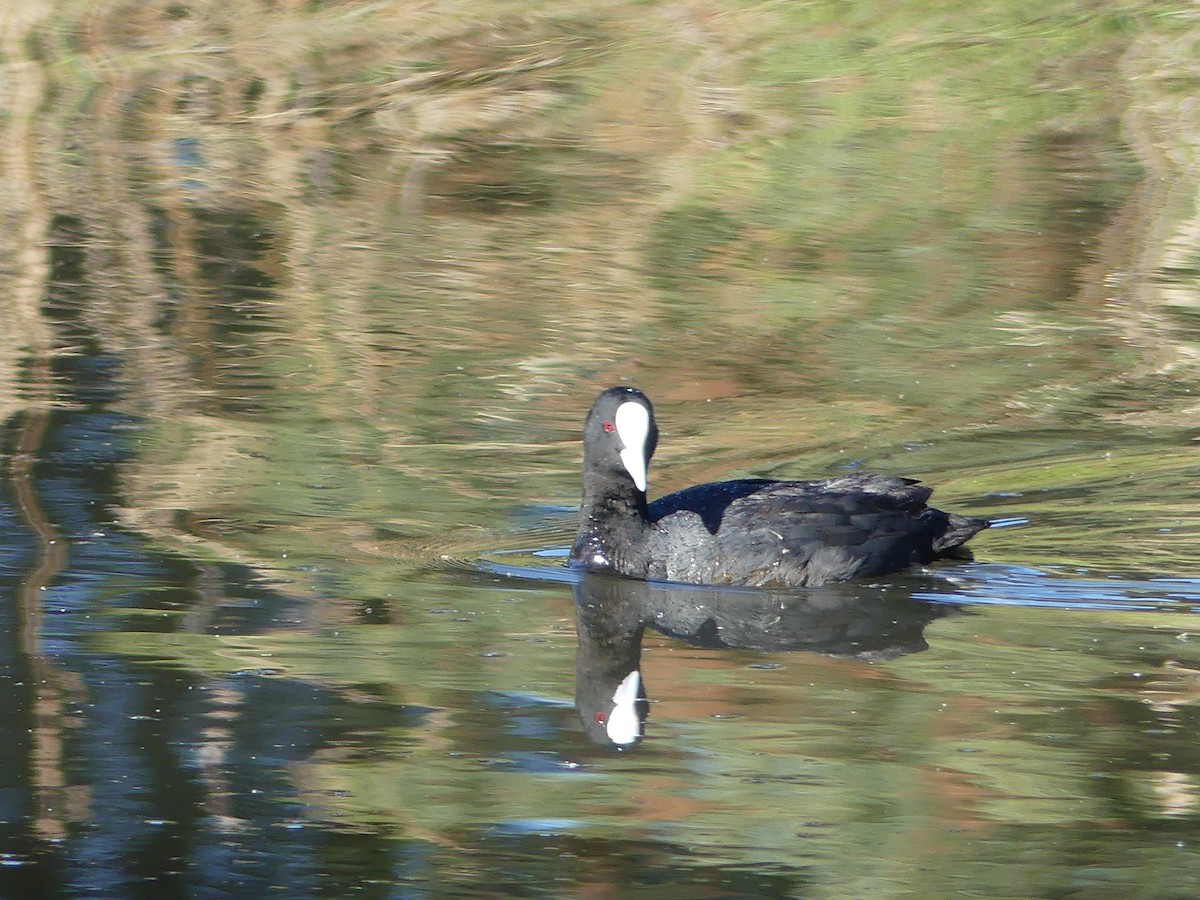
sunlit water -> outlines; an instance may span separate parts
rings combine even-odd
[[[1067,2],[945,12],[867,4],[856,21],[842,4],[506,6],[503,12],[328,4],[228,18],[219,4],[97,5],[84,22],[66,5],[32,3],[24,17],[2,12],[8,164],[4,273],[10,279],[0,369],[5,477],[0,492],[0,699],[7,724],[0,790],[0,894],[17,897],[871,896],[1196,896],[1200,863],[1200,556],[1194,203],[1194,9],[1158,4],[1086,15]],[[575,525],[581,420],[597,389],[633,381],[654,397],[662,431],[650,495],[727,476],[818,477],[862,469],[918,477],[935,486],[938,505],[994,520],[966,561],[862,584],[783,593],[591,582],[563,564]],[[631,665],[647,694],[639,741],[617,751],[593,715]]]
[[[41,651],[32,656],[21,642],[30,611],[24,600],[11,624],[5,695],[20,738],[9,744],[6,877],[24,894],[122,894],[136,885],[174,893],[255,893],[280,884],[304,894],[521,892],[536,875],[566,894],[598,881],[655,890],[705,884],[734,896],[901,891],[916,881],[992,895],[1013,895],[1046,887],[1102,894],[1155,879],[1166,897],[1191,891],[1168,883],[1193,871],[1197,811],[1198,581],[1181,577],[1137,578],[987,561],[939,567],[929,579],[903,577],[853,589],[871,605],[898,593],[924,620],[898,652],[854,654],[854,647],[761,650],[699,647],[688,635],[647,633],[640,651],[650,710],[643,743],[623,755],[585,741],[574,707],[577,641],[572,591],[580,577],[562,565],[562,544],[489,552],[476,559],[432,559],[375,596],[342,596],[333,614],[296,573],[335,577],[337,558],[309,556],[262,573],[235,563],[163,555],[112,521],[111,472],[123,462],[137,430],[104,399],[52,418],[36,473],[39,495],[69,551],[64,566],[37,595]],[[28,526],[14,517],[4,522],[8,596],[24,596],[39,557]],[[570,529],[565,510],[515,514],[508,531],[511,542]],[[759,592],[727,591],[729,608]],[[1013,531],[1039,526],[1015,516]]]

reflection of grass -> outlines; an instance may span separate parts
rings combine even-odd
[[[1110,319],[1111,273],[1123,269],[1153,210],[1123,218],[1140,170],[1119,135],[1124,83],[1117,59],[1174,92],[1189,64],[1153,62],[1188,34],[1187,6],[1129,3],[1082,14],[1073,2],[899,6],[826,2],[726,7],[607,2],[270,7],[248,17],[215,0],[180,5],[62,4],[29,33],[56,100],[36,128],[48,197],[75,225],[60,239],[85,259],[90,321],[128,360],[129,406],[147,416],[148,432],[125,473],[127,521],[159,539],[276,569],[282,557],[332,561],[349,582],[368,578],[379,555],[419,560],[491,549],[513,504],[574,499],[577,423],[596,385],[636,378],[661,401],[666,431],[655,488],[752,468],[796,476],[824,474],[852,461],[946,479],[978,477],[980,495],[1035,475],[975,458],[977,428],[1019,437],[1030,427],[1094,429],[1097,416],[1128,422],[1179,406],[1183,392],[1161,389],[1147,401],[1146,347]],[[1134,563],[1174,545],[1117,528],[1099,548],[1071,513],[1066,541],[1083,556],[1109,553],[1114,534],[1128,535]],[[1035,558],[1033,529],[981,540]],[[1099,482],[1090,510],[1114,518],[1125,498]],[[1069,486],[1085,474],[1065,463],[1037,476]],[[1053,437],[1046,452],[1074,459],[1069,438]],[[1147,496],[1141,525],[1169,506]],[[933,442],[935,455],[893,448]]]
[[[930,626],[931,651],[876,666],[781,654],[779,670],[747,669],[755,655],[706,653],[652,638],[644,660],[654,704],[646,752],[614,758],[558,741],[570,726],[571,613],[562,594],[461,588],[412,573],[441,557],[564,540],[568,535],[508,530],[513,509],[574,501],[579,421],[597,386],[637,379],[658,400],[664,431],[652,489],[743,473],[809,478],[857,466],[927,478],[945,507],[1031,519],[1029,526],[979,535],[980,559],[1108,572],[1193,575],[1200,567],[1192,505],[1198,468],[1178,429],[1198,421],[1184,367],[1196,329],[1187,313],[1164,317],[1143,285],[1168,281],[1180,309],[1195,301],[1194,194],[1195,10],[1185,2],[795,3],[488,2],[264,4],[59,2],[8,54],[38,61],[47,102],[14,104],[0,127],[29,164],[0,202],[17,254],[0,246],[9,273],[49,242],[80,265],[21,297],[32,315],[43,296],[87,297],[79,319],[125,361],[126,407],[147,423],[122,477],[124,521],[190,558],[247,561],[307,601],[308,626],[235,637],[207,634],[203,603],[187,612],[189,633],[99,633],[93,647],[206,673],[259,672],[331,685],[340,695],[434,710],[415,727],[381,714],[364,733],[295,764],[289,773],[322,819],[437,845],[430,869],[490,878],[454,857],[498,842],[467,832],[510,820],[575,819],[581,833],[688,847],[674,859],[813,873],[814,893],[886,897],[917,884],[932,894],[1085,892],[1097,882],[1166,897],[1195,876],[1195,852],[1143,827],[1165,807],[1120,796],[1159,776],[1195,777],[1185,727],[1194,715],[1193,618],[987,609]],[[534,773],[511,763],[524,752],[582,765]],[[513,726],[533,709],[552,720],[549,740]],[[14,328],[0,336],[15,359],[30,340]],[[32,202],[59,214],[52,236],[38,222]],[[363,625],[365,606],[392,616],[387,626]],[[19,396],[16,369],[4,368],[0,389]],[[1151,167],[1150,196],[1138,194],[1139,165]],[[505,710],[482,701],[507,692],[518,699]]]
[[[108,341],[128,349],[133,394],[149,398],[150,431],[129,474],[131,522],[167,538],[181,508],[202,520],[244,522],[223,534],[244,559],[373,552],[373,523],[390,521],[410,536],[409,557],[435,547],[474,553],[476,527],[502,520],[510,503],[575,494],[569,438],[595,384],[635,376],[672,401],[698,380],[732,400],[710,421],[706,410],[675,405],[672,427],[697,434],[694,443],[664,447],[664,464],[706,447],[714,470],[808,458],[817,447],[876,457],[891,444],[960,426],[1036,420],[1068,408],[1093,412],[1092,385],[1137,364],[1102,318],[1080,271],[1137,175],[1119,140],[1116,57],[1146,28],[1137,3],[1081,15],[1075,5],[1022,3],[916,10],[875,3],[848,13],[844,4],[756,5],[707,16],[701,7],[512,3],[499,10],[444,2],[431,6],[309,7],[241,16],[212,1],[175,9],[97,5],[83,27],[65,6],[31,36],[55,81],[56,111],[41,128],[46,154],[48,190],[84,222],[72,241],[104,233],[117,249],[89,276]],[[204,434],[177,427],[200,414],[212,425]]]
[[[719,258],[720,248],[736,238],[738,230],[737,222],[721,208],[693,208],[670,209],[659,218],[651,235],[646,250],[649,264],[647,275],[653,285],[668,291],[686,291],[694,280],[699,280],[728,271]]]
[[[1138,798],[1146,746],[1184,774],[1195,764],[1176,715],[1187,715],[1195,696],[1195,616],[994,608],[936,621],[926,635],[934,650],[875,665],[797,653],[774,654],[765,670],[761,654],[696,650],[657,636],[648,638],[642,660],[652,705],[648,743],[621,758],[582,745],[568,706],[573,645],[569,600],[557,593],[527,592],[496,605],[496,592],[416,586],[399,623],[313,631],[291,628],[260,636],[99,634],[95,640],[104,650],[188,666],[218,679],[231,672],[329,684],[348,698],[361,729],[289,767],[310,820],[371,829],[398,839],[476,846],[480,830],[511,823],[557,820],[567,831],[593,839],[621,836],[689,846],[688,857],[744,865],[818,866],[825,882],[874,888],[882,876],[860,866],[866,852],[928,885],[951,884],[973,871],[986,884],[998,858],[1025,859],[1029,844],[1085,822],[1101,822],[1116,841],[1134,842],[1132,824],[1167,814],[1154,795]],[[1071,864],[1052,855],[1037,864],[1042,877]],[[1140,720],[1143,712],[1162,719],[1148,737]],[[1172,846],[1165,870],[1187,868]],[[396,715],[399,708],[426,710],[414,721]]]
[[[979,547],[990,559],[1040,566],[1074,567],[1125,575],[1194,577],[1200,568],[1200,527],[1191,498],[1200,479],[1200,465],[1193,449],[1158,445],[1141,452],[1129,449],[1111,450],[1101,445],[1085,455],[1059,455],[1007,465],[997,462],[985,475],[958,479],[948,485],[955,493],[1010,492],[987,500],[987,507],[974,509],[988,515],[1027,517],[1029,526],[987,535]]]

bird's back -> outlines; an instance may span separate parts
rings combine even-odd
[[[988,523],[981,520],[948,514],[926,505],[932,490],[909,479],[857,474],[821,481],[744,480],[700,485],[658,499],[648,507],[653,526],[650,557],[656,564],[648,577],[697,583],[801,586],[892,572],[951,553]]]

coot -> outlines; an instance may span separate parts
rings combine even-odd
[[[747,479],[697,485],[646,503],[647,467],[657,443],[657,428],[651,403],[643,392],[623,385],[602,392],[590,410],[584,426],[583,490],[579,531],[569,558],[583,568],[638,578],[713,585],[812,586],[845,579],[886,574],[955,553],[969,538],[989,525],[985,520],[948,513],[925,505],[933,490],[910,479],[853,473],[821,481],[786,481]]]

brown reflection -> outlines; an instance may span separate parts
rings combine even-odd
[[[86,815],[86,798],[69,794],[65,775],[64,732],[69,725],[65,710],[67,695],[82,696],[82,685],[68,683],[69,674],[61,671],[43,654],[40,646],[44,593],[53,579],[67,564],[67,545],[55,527],[46,517],[38,500],[32,472],[47,426],[50,411],[40,407],[25,414],[9,469],[9,474],[18,512],[37,537],[39,559],[17,590],[19,645],[29,667],[33,693],[30,766],[35,805],[34,829],[45,839],[60,839],[66,836],[67,822],[82,820]],[[49,366],[43,358],[34,364],[30,374],[48,378]]]
[[[227,686],[213,686],[209,694],[212,703],[206,714],[206,723],[201,732],[201,738],[196,747],[196,758],[200,768],[200,775],[205,787],[205,808],[217,830],[224,833],[234,833],[244,826],[244,820],[237,815],[234,802],[238,793],[230,782],[230,765],[229,756],[234,744],[233,725],[243,713],[244,698],[241,693]]]
[[[729,397],[720,414],[693,422],[664,471],[676,484],[808,454],[853,454],[924,434],[1025,425],[1126,376],[1106,289],[1162,210],[1127,202],[1137,177],[1118,134],[1125,27],[1064,35],[1063,51],[1043,60],[1021,40],[1004,43],[983,80],[973,65],[910,43],[931,21],[874,15],[868,36],[848,19],[801,40],[788,5],[715,15],[696,2],[650,11],[640,4],[466,10],[449,4],[377,4],[348,15],[342,4],[125,4],[101,0],[82,17],[67,8],[32,41],[55,67],[56,101],[27,136],[23,182],[45,184],[55,210],[79,222],[92,323],[105,346],[128,362],[128,403],[154,426],[123,474],[124,523],[161,541],[272,569],[284,541],[296,553],[336,543],[378,560],[375,525],[403,525],[395,556],[430,558],[433,535],[463,554],[489,548],[479,532],[515,499],[568,497],[563,454],[544,450],[575,431],[579,401],[594,385],[634,379],[660,384],[663,399]],[[334,509],[332,534],[314,541],[306,488],[334,470],[383,501]],[[265,509],[287,511],[264,526],[221,535],[187,533],[180,521],[262,521]],[[1147,38],[1126,60],[1146,86],[1170,54]],[[321,454],[286,451],[322,428]],[[1146,340],[1141,355],[1153,366],[1160,352]],[[1192,351],[1178,340],[1168,353],[1178,359]],[[1070,111],[1052,101],[1069,90]],[[1171,142],[1187,147],[1186,125]]]
[[[29,775],[33,794],[33,831],[47,841],[65,838],[68,824],[87,816],[87,789],[68,787],[65,770],[64,737],[72,723],[65,710],[68,697],[83,697],[82,685],[69,673],[59,670],[41,648],[44,591],[67,562],[67,547],[60,533],[46,516],[39,501],[33,471],[48,426],[54,394],[51,370],[52,336],[40,306],[51,274],[47,244],[50,216],[42,190],[43,182],[36,158],[41,149],[37,127],[46,91],[46,78],[39,62],[29,57],[29,34],[50,11],[48,3],[6,4],[0,11],[0,56],[6,62],[0,74],[0,93],[6,112],[3,146],[5,176],[3,209],[6,220],[5,262],[11,273],[5,298],[0,307],[0,328],[10,352],[0,353],[0,419],[7,420],[16,410],[21,422],[7,471],[17,511],[36,538],[37,561],[16,591],[18,647],[28,669],[31,710]]]
[[[1200,205],[1197,200],[1200,177],[1200,155],[1194,151],[1200,136],[1200,106],[1195,101],[1195,91],[1180,88],[1200,78],[1200,29],[1194,23],[1186,29],[1143,32],[1120,62],[1132,100],[1124,112],[1123,131],[1146,175],[1104,236],[1105,246],[1093,281],[1101,285],[1110,314],[1126,341],[1138,348],[1138,363],[1132,370],[1123,372],[1112,388],[1122,399],[1110,415],[1126,422],[1195,426],[1200,419],[1200,410],[1190,389],[1200,365],[1196,352],[1198,328],[1195,312],[1200,303]],[[1107,252],[1114,247],[1124,248],[1119,257]]]
[[[3,217],[3,238],[0,242],[0,277],[4,277],[4,298],[0,305],[0,337],[7,352],[0,352],[0,422],[28,404],[48,403],[49,395],[33,393],[47,383],[37,377],[22,385],[21,367],[25,352],[45,353],[50,344],[50,330],[39,309],[49,270],[45,244],[49,216],[41,188],[41,173],[36,162],[40,147],[36,130],[38,108],[44,102],[45,78],[39,64],[27,56],[25,41],[30,30],[47,11],[46,3],[33,1],[29,3],[3,5],[0,11],[0,98],[5,114],[0,145],[0,213]]]

